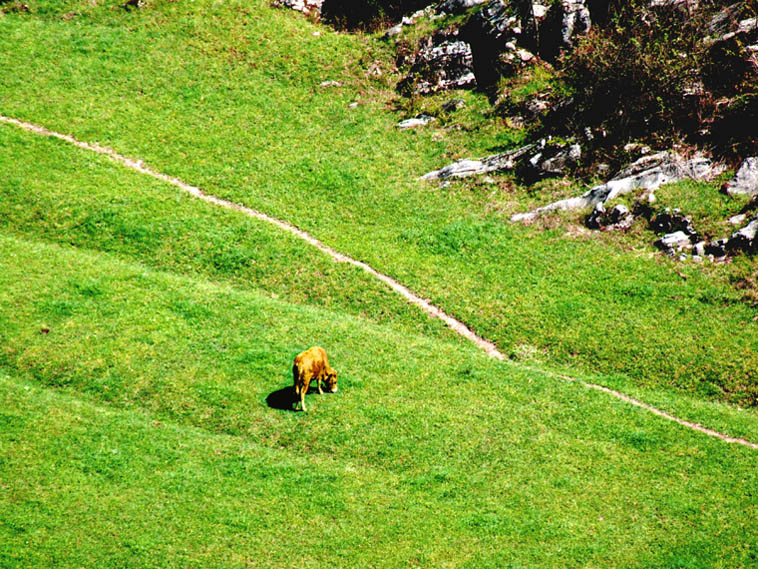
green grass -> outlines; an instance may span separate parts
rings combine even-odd
[[[333,33],[285,10],[271,10],[265,2],[154,2],[144,10],[127,12],[111,4],[30,2],[31,13],[0,16],[1,111],[88,140],[95,140],[214,193],[275,215],[308,230],[329,244],[401,280],[496,343],[507,354],[527,344],[542,353],[547,364],[577,371],[628,375],[640,386],[691,393],[701,398],[756,405],[756,314],[724,276],[705,269],[687,268],[689,279],[684,283],[667,260],[650,260],[647,249],[630,254],[622,247],[607,247],[603,240],[564,238],[564,228],[516,227],[505,222],[511,212],[576,189],[571,186],[541,186],[548,194],[522,192],[501,176],[499,185],[461,184],[442,189],[415,180],[419,175],[464,155],[478,155],[516,143],[516,135],[473,119],[485,103],[481,97],[466,95],[473,104],[460,117],[414,133],[395,130],[396,114],[386,111],[393,103],[386,49],[367,37]],[[13,172],[22,187],[47,178],[44,164]],[[376,58],[386,71],[378,81],[363,78],[363,69]],[[23,231],[37,235],[51,232],[49,223],[26,219]],[[78,244],[92,239],[92,232],[85,227],[68,229]],[[22,195],[3,195],[5,211],[26,202]],[[120,235],[127,247],[140,249],[143,235]],[[324,79],[340,79],[344,86],[326,90],[317,86]],[[99,212],[86,213],[100,227],[112,223]],[[193,259],[194,266],[207,275],[208,259]],[[81,14],[68,20],[58,16],[75,8]],[[181,258],[157,266],[183,266]],[[17,232],[17,221],[11,218],[5,226]],[[355,99],[364,103],[356,108],[347,107]],[[110,249],[110,242],[89,246]],[[234,257],[221,263],[245,262]]]
[[[749,567],[756,561],[754,452],[686,430],[594,391],[489,359],[473,347],[417,336],[349,316],[290,304],[256,292],[116,261],[110,256],[1,236],[0,304],[4,373],[0,370],[0,485],[0,561],[8,567],[60,566],[201,567],[220,566],[529,567]],[[289,384],[290,357],[315,338],[326,347],[340,373],[341,391],[334,395],[311,395],[308,414],[268,408],[266,398]]]
[[[484,118],[487,101],[467,92],[467,107],[416,132],[399,132],[387,47],[366,36],[336,34],[262,1],[150,2],[146,10],[126,12],[114,2],[28,0],[31,12],[0,15],[0,112],[104,144],[213,193],[287,219],[327,243],[396,277],[496,342],[513,361],[496,362],[356,268],[338,263],[271,225],[187,197],[175,188],[63,142],[0,126],[0,567],[751,567],[757,564],[755,451],[699,434],[593,390],[539,370],[553,367],[620,390],[729,434],[758,440],[758,414],[725,403],[755,404],[756,312],[733,285],[734,268],[677,265],[651,255],[641,234],[588,236],[577,231],[571,214],[526,227],[506,223],[509,213],[578,190],[569,180],[522,188],[507,176],[440,187],[419,183],[416,176],[464,155],[478,155],[520,143],[520,135]],[[313,344],[325,346],[341,380],[338,394],[309,395],[307,414],[286,410],[293,356]],[[660,190],[659,199],[675,201],[691,190],[685,183]],[[697,186],[702,213],[716,207],[705,186]],[[363,68],[378,59],[386,74],[366,80]],[[323,90],[317,83],[337,78],[344,86]],[[741,258],[734,266],[749,273],[752,261]],[[438,108],[446,95],[420,103]]]

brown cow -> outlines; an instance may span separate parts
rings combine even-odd
[[[321,382],[325,381],[327,389],[331,392],[337,392],[337,371],[330,367],[325,350],[321,347],[315,346],[297,355],[294,360],[293,369],[293,377],[296,402],[296,411],[298,402],[302,411],[306,411],[305,396],[308,391],[310,383],[313,379],[317,379],[318,393],[323,394]]]

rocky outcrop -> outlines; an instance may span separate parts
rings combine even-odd
[[[473,15],[461,31],[462,36],[470,43],[474,59],[474,72],[480,86],[493,85],[500,76],[510,76],[533,58],[537,45],[537,30],[531,1],[522,1],[505,3],[501,0],[490,0],[480,11]]]
[[[313,16],[320,16],[324,0],[273,0],[273,5],[288,8]]]
[[[644,156],[621,171],[611,180],[606,183],[592,188],[580,196],[557,201],[527,213],[514,214],[510,221],[531,221],[547,211],[581,209],[594,206],[598,203],[604,203],[616,197],[640,188],[654,190],[664,184],[678,181],[689,178],[699,180],[710,179],[724,171],[721,166],[713,164],[711,160],[703,156],[687,159],[673,152],[662,152],[648,156]]]
[[[585,0],[562,0],[559,2],[553,3],[539,29],[539,53],[542,58],[548,61],[555,61],[563,51],[570,50],[574,47],[578,38],[589,32],[591,25],[590,11]]]
[[[741,166],[737,172],[735,178],[726,184],[723,188],[724,192],[730,196],[739,195],[745,195],[754,196],[758,195],[758,157],[751,157],[744,160]]]
[[[460,38],[457,30],[445,32],[439,32],[427,40],[412,60],[411,68],[408,74],[398,85],[399,90],[419,94],[428,94],[447,89],[467,89],[475,87],[477,83],[474,73],[471,46]]]
[[[524,146],[512,151],[493,155],[479,159],[464,159],[449,165],[441,169],[427,173],[421,178],[428,180],[455,177],[465,177],[497,171],[517,171],[524,179],[531,180],[553,175],[565,175],[577,165],[581,157],[581,147],[578,143],[572,142],[559,144],[547,139],[542,139],[536,143]]]

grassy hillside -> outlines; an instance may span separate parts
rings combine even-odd
[[[500,567],[507,566],[748,567],[756,558],[754,451],[696,434],[576,384],[565,383],[486,358],[474,348],[421,337],[319,309],[294,306],[258,293],[190,277],[179,277],[112,260],[109,256],[4,237],[0,286],[4,369],[0,383],[2,406],[0,437],[0,561],[7,567],[76,566],[225,566]],[[328,349],[341,374],[341,391],[334,395],[311,395],[308,414],[275,409],[281,389],[288,384],[291,356],[316,338]]]
[[[419,132],[400,132],[393,126],[399,115],[387,111],[393,97],[387,88],[390,63],[381,43],[366,37],[333,33],[287,11],[269,9],[267,1],[150,2],[144,10],[128,12],[109,2],[92,6],[87,2],[30,2],[31,12],[0,15],[1,112],[108,145],[217,194],[276,215],[314,233],[320,239],[398,278],[471,326],[517,359],[527,355],[538,362],[588,372],[623,374],[639,386],[668,389],[750,406],[756,403],[756,313],[724,277],[696,267],[685,267],[686,282],[666,260],[650,259],[647,251],[625,250],[623,242],[608,245],[585,237],[567,237],[564,224],[549,232],[509,225],[505,220],[513,209],[545,200],[543,193],[573,193],[571,185],[539,186],[525,192],[502,177],[498,185],[458,184],[442,189],[416,181],[417,176],[465,152],[475,154],[512,145],[519,135],[507,130],[482,126],[473,119],[486,102],[470,95],[464,131],[449,123]],[[376,59],[386,73],[377,81],[365,79],[363,69]],[[24,232],[50,232],[45,220],[25,219]],[[45,178],[26,168],[13,172],[20,184]],[[5,194],[2,207],[14,209],[24,198]],[[68,229],[81,242],[92,238],[92,233],[78,227]],[[326,79],[343,81],[341,88],[318,87]],[[138,236],[120,236],[125,243],[142,239]],[[6,224],[16,228],[20,221],[10,218]],[[365,103],[350,109],[352,100]]]
[[[523,189],[501,175],[496,184],[456,183],[444,189],[419,183],[416,176],[466,152],[479,153],[516,143],[521,134],[484,124],[484,99],[469,93],[459,129],[453,121],[417,132],[396,131],[389,60],[382,45],[369,37],[334,33],[260,0],[174,2],[154,0],[143,10],[126,11],[116,2],[28,0],[30,12],[0,13],[0,112],[107,145],[211,192],[270,213],[308,230],[324,242],[391,274],[498,343],[513,361],[497,362],[354,267],[341,265],[271,225],[186,197],[175,188],[68,144],[0,124],[0,567],[617,567],[728,568],[756,566],[758,555],[756,451],[691,431],[580,384],[559,379],[540,368],[571,368],[572,374],[614,387],[733,435],[758,440],[758,414],[726,403],[755,404],[756,314],[718,268],[675,267],[642,251],[628,238],[591,239],[560,219],[552,230],[507,224],[511,210],[575,188],[564,182]],[[324,346],[340,375],[339,393],[308,396],[308,414],[288,410],[292,357],[315,343]],[[377,59],[386,71],[380,79],[365,79],[362,68]],[[660,191],[661,197],[700,189],[683,184]],[[328,78],[344,83],[331,91],[317,86]]]

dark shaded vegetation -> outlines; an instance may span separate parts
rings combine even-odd
[[[756,15],[758,3],[752,1],[733,4],[723,1],[703,2],[699,8],[676,6],[651,8],[648,2],[634,1],[609,7],[605,26],[602,10],[596,6],[599,22],[574,52],[561,59],[562,77],[571,92],[573,111],[568,128],[575,130],[588,127],[601,134],[593,140],[595,146],[612,155],[626,142],[643,140],[660,147],[681,143],[703,146],[725,157],[735,159],[758,152],[754,132],[746,125],[755,124],[758,116],[758,87],[756,61],[745,48],[758,40],[758,29],[741,29],[738,23]],[[731,38],[724,39],[729,32],[735,33]]]
[[[356,30],[354,29],[374,30],[391,21],[397,20],[403,15],[425,7],[431,3],[427,0],[368,0],[364,1],[348,0],[325,0],[322,9],[322,18],[339,29]]]

